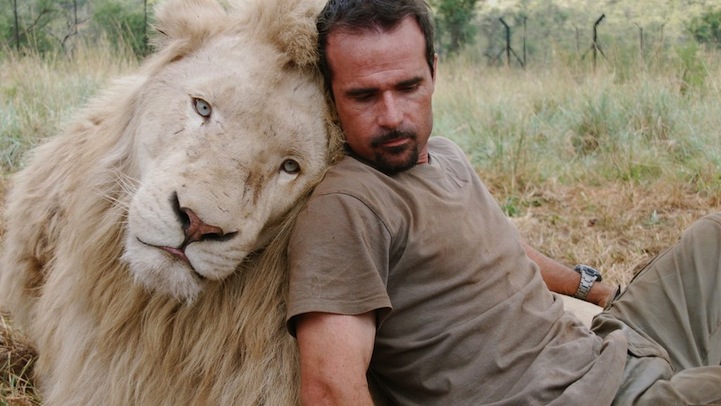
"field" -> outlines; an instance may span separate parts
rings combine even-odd
[[[539,250],[566,264],[585,263],[598,267],[611,283],[626,285],[634,273],[660,251],[673,243],[691,221],[721,208],[721,144],[718,139],[721,122],[721,66],[718,55],[694,47],[668,51],[652,60],[623,59],[612,56],[595,71],[588,66],[559,57],[559,62],[529,69],[489,68],[470,57],[440,60],[435,99],[435,134],[448,137],[460,143],[501,206],[518,227],[525,239]],[[137,63],[125,54],[102,48],[77,48],[72,57],[59,56],[47,58],[9,53],[0,62],[0,195],[7,185],[9,176],[22,166],[23,155],[34,145],[58,131],[87,99],[114,77],[131,70]],[[10,368],[12,360],[29,354],[17,332],[0,335],[0,405],[23,405],[36,403],[26,372]],[[0,325],[12,322],[3,316]]]
[[[717,54],[683,49],[654,61],[623,60],[617,64],[604,63],[595,73],[586,65],[562,63],[527,71],[519,69],[492,69],[461,59],[441,63],[435,101],[435,134],[450,136],[463,147],[500,204],[513,219],[526,239],[541,251],[567,264],[588,263],[601,269],[609,281],[624,285],[638,269],[661,250],[674,242],[689,223],[703,215],[717,210],[721,204],[721,147],[718,130],[721,126],[721,72]]]

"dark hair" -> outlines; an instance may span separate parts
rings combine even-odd
[[[404,18],[411,16],[416,19],[425,38],[426,45],[425,54],[432,76],[434,72],[434,29],[428,4],[423,0],[329,0],[317,20],[319,65],[328,91],[332,95],[331,83],[332,79],[332,73],[326,55],[328,36],[331,31],[339,28],[352,31],[360,32],[371,29],[389,30],[397,27]]]

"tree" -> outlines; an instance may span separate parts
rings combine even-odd
[[[117,40],[119,45],[122,44],[129,45],[133,51],[137,56],[143,56],[148,52],[146,37],[146,18],[144,10],[138,10],[124,2],[116,0],[107,0],[96,6],[93,16],[92,24],[97,31],[105,33],[109,37]]]
[[[462,48],[462,46],[472,41],[476,32],[476,27],[472,24],[476,13],[476,6],[479,0],[436,0],[431,4],[435,7],[437,37],[439,42],[440,48],[451,54],[456,52]]]
[[[54,50],[64,46],[67,39],[71,36],[77,34],[77,26],[79,22],[77,14],[78,9],[86,4],[87,0],[7,0],[12,5],[4,12],[0,11],[0,44],[11,45],[18,50],[23,48],[32,49],[41,53]]]
[[[43,52],[53,49],[57,44],[52,35],[51,28],[53,22],[59,11],[58,7],[53,0],[38,0],[30,4],[25,9],[21,10],[17,7],[19,0],[15,5],[15,42],[17,48],[28,47]]]
[[[712,44],[721,49],[721,7],[715,10],[709,9],[699,16],[693,18],[687,27],[697,42],[704,44]]]

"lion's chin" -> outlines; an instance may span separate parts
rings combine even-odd
[[[167,295],[179,301],[192,304],[200,294],[206,281],[200,274],[196,273],[188,263],[157,249],[146,248],[141,250],[126,249],[121,259],[127,263],[134,281],[155,294]]]

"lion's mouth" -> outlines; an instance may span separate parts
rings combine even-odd
[[[144,245],[153,248],[162,250],[169,254],[176,259],[181,261],[185,263],[193,272],[199,279],[204,280],[207,278],[198,272],[193,266],[191,262],[187,256],[184,251],[184,247],[179,248],[164,246],[158,246],[151,244],[147,243],[136,237],[137,240]]]
[[[164,246],[160,247],[155,247],[161,249],[169,253],[175,257],[178,258],[192,266],[190,263],[190,261],[182,248],[176,248]]]

